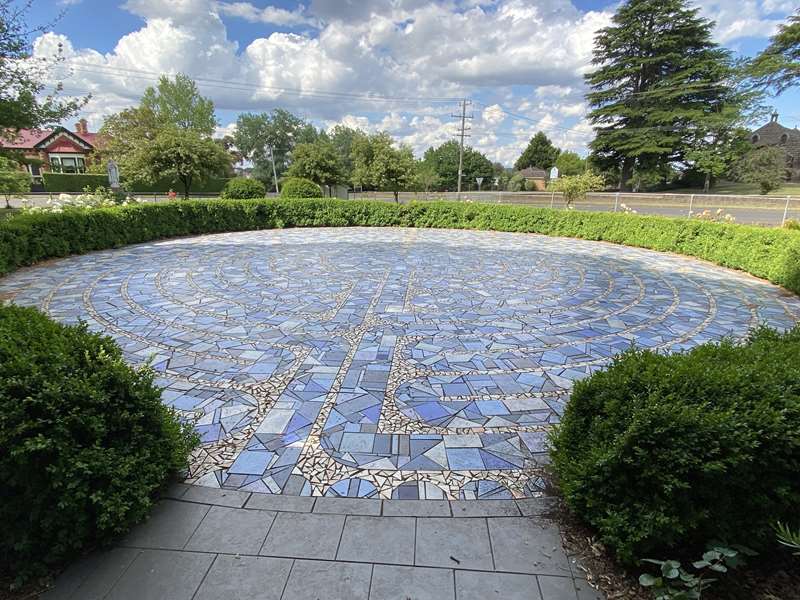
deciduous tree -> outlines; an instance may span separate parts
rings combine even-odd
[[[165,177],[171,177],[181,182],[184,198],[188,199],[193,184],[224,173],[230,161],[228,154],[213,140],[196,131],[185,129],[170,128],[160,131],[153,141],[136,147],[128,164],[130,170],[129,174],[133,179],[148,182],[154,182]]]
[[[0,155],[0,192],[5,198],[7,210],[11,208],[10,201],[11,198],[25,195],[31,188],[31,179],[27,172],[19,170],[19,165],[13,161],[5,157]]]
[[[567,176],[578,175],[582,173],[586,170],[586,161],[576,153],[571,151],[562,151],[558,156],[555,162],[555,166],[559,169],[559,176]]]
[[[172,127],[185,130],[191,130],[209,136],[213,135],[218,123],[214,113],[214,105],[213,101],[200,95],[195,82],[186,75],[178,73],[175,77],[174,81],[165,76],[161,76],[156,87],[148,87],[145,91],[140,103],[141,108],[152,113],[159,128]]]
[[[297,144],[292,153],[292,163],[287,171],[288,177],[296,177],[309,179],[319,185],[328,187],[328,192],[332,197],[334,187],[346,181],[344,169],[340,155],[329,140],[320,138],[316,142]]]
[[[766,194],[779,188],[785,180],[786,174],[786,155],[783,149],[775,147],[760,147],[750,151],[735,164],[732,170],[732,174],[735,180],[742,182],[759,184],[762,195]]]
[[[70,99],[58,98],[62,87],[57,84],[52,92],[42,97],[52,66],[62,60],[60,53],[48,58],[31,58],[31,35],[46,31],[46,26],[31,28],[26,25],[26,17],[32,7],[33,1],[0,0],[0,137],[13,138],[20,129],[36,129],[56,124],[73,115],[84,105],[87,99]]]
[[[454,190],[458,187],[459,143],[451,139],[436,148],[429,148],[425,153],[423,158],[424,162],[431,166],[437,174],[439,181],[437,187],[448,190]],[[494,168],[491,161],[484,155],[470,147],[465,147],[463,155],[462,184],[465,188],[476,185],[475,181],[477,177],[483,177],[485,181],[489,181],[494,175]]]

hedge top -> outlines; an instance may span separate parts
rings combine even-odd
[[[153,204],[141,204],[86,210],[70,210],[59,213],[25,213],[0,223],[0,274],[47,259],[165,238],[218,232],[313,226],[387,226],[457,228],[531,233],[604,241],[696,257],[766,279],[800,294],[800,231],[661,217],[557,210],[519,206],[444,202],[413,203],[404,205],[379,202],[324,199],[280,199],[176,201]]]

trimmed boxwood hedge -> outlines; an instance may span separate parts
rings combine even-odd
[[[712,540],[763,550],[775,545],[774,525],[777,521],[795,523],[800,507],[800,326],[784,335],[765,328],[754,332],[746,344],[704,344],[682,354],[660,355],[651,351],[631,350],[616,357],[611,367],[576,384],[561,423],[551,436],[553,465],[562,494],[573,511],[597,530],[601,540],[626,564],[645,557],[675,556],[699,551]]]
[[[124,363],[121,350],[110,337],[88,331],[85,325],[69,326],[57,323],[35,309],[0,304],[0,523],[0,573],[22,580],[45,573],[88,548],[108,542],[148,515],[156,493],[171,473],[186,467],[190,450],[198,439],[190,426],[181,424],[174,413],[161,402],[161,392],[153,383],[153,371],[133,368]]]
[[[87,187],[94,189],[101,186],[104,187],[109,187],[109,181],[107,175],[103,174],[72,174],[66,173],[44,172],[42,175],[45,191],[57,193],[80,193]]]
[[[380,202],[324,199],[264,199],[260,200],[204,200],[132,205],[83,211],[23,214],[0,223],[0,274],[46,259],[164,238],[217,232],[312,226],[399,226],[476,229],[533,233],[604,241],[688,255],[747,272],[800,294],[800,231],[649,216],[555,210],[519,206],[436,202],[402,205]]]

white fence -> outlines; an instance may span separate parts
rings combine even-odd
[[[780,196],[694,194],[597,192],[588,194],[586,199],[575,202],[571,208],[577,210],[605,212],[628,212],[675,217],[708,218],[724,220],[728,214],[731,220],[740,223],[770,226],[779,226],[789,219],[800,220],[800,197]],[[486,192],[463,192],[459,195],[455,192],[401,192],[398,199],[402,203],[413,201],[453,200],[499,204],[513,204],[562,209],[568,208],[561,193],[551,192],[515,192],[490,191]],[[384,201],[394,201],[394,194],[385,192],[352,193],[348,196],[352,199],[368,199]]]

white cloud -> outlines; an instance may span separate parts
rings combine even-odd
[[[51,55],[61,45],[66,61],[58,70],[69,92],[95,94],[85,113],[94,127],[104,116],[134,103],[159,74],[183,72],[197,79],[201,92],[213,99],[219,109],[233,111],[286,108],[324,124],[344,122],[369,130],[386,129],[419,152],[453,137],[456,128],[449,114],[457,105],[411,99],[468,97],[487,102],[476,112],[474,144],[501,162],[510,163],[539,127],[560,144],[581,151],[591,131],[581,119],[585,113],[583,74],[589,69],[595,31],[610,23],[613,8],[583,12],[567,0],[390,0],[314,0],[291,9],[245,1],[213,0],[127,0],[123,7],[143,19],[142,27],[120,38],[111,52],[75,48],[67,37],[50,33],[39,38],[34,45],[35,56]],[[719,22],[715,35],[722,40],[769,34],[794,2],[786,0],[701,0],[701,11]],[[223,17],[290,29],[263,35],[242,46],[229,37]],[[367,92],[399,100],[371,100],[351,96]],[[516,122],[501,111],[506,108],[533,120]]]
[[[226,16],[242,18],[250,22],[256,22],[284,26],[307,25],[317,25],[317,21],[311,18],[305,14],[305,8],[301,5],[298,9],[291,11],[282,8],[271,6],[260,8],[248,2],[220,2],[218,6],[220,13]]]

